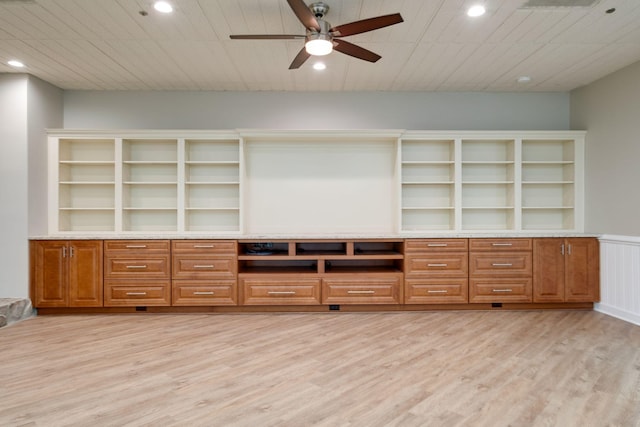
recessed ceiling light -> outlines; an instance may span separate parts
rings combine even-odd
[[[17,68],[21,68],[25,66],[23,63],[17,60],[10,60],[6,63],[9,65]]]
[[[478,17],[483,15],[487,12],[486,11],[485,7],[482,5],[475,5],[470,7],[467,11],[467,15],[471,17]]]
[[[517,82],[520,83],[528,83],[532,81],[532,78],[529,76],[521,76],[517,78]]]
[[[325,70],[326,68],[326,64],[322,62],[316,62],[315,64],[314,62],[313,68],[316,70]]]
[[[173,12],[173,8],[171,4],[169,2],[165,1],[158,1],[154,3],[154,9],[162,13],[169,13]]]

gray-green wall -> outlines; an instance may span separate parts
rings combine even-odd
[[[640,83],[640,61],[571,93],[571,127],[575,129],[586,129],[586,186],[585,227],[587,232],[631,236],[640,236]]]
[[[408,129],[431,130],[569,130],[569,93],[561,93],[389,92],[333,92],[311,93],[271,92],[136,92],[64,91],[64,128],[88,129],[318,129]]]

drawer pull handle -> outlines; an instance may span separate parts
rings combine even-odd
[[[511,263],[493,263],[492,266],[497,267],[510,267],[514,265]]]
[[[214,265],[194,265],[193,268],[202,269],[210,269],[214,268]]]
[[[508,288],[504,289],[492,289],[492,292],[497,293],[507,293],[512,292],[512,289]]]
[[[428,290],[427,293],[435,293],[433,294],[437,293],[441,294],[442,293],[446,293],[449,291],[445,290]]]
[[[449,265],[445,263],[430,263],[429,262],[428,267],[446,267]]]
[[[511,246],[514,244],[510,243],[492,243],[492,246]]]
[[[430,247],[445,247],[449,245],[446,243],[428,243],[427,246]]]
[[[375,291],[373,290],[348,290],[347,293],[350,294],[375,294]]]
[[[147,265],[127,265],[126,268],[129,269],[146,269],[147,267]]]
[[[215,245],[199,245],[195,244],[197,245],[193,245],[194,248],[215,248]]]
[[[214,292],[212,291],[197,291],[192,293],[194,294],[192,295],[214,295]]]
[[[297,293],[294,291],[268,291],[268,294],[271,295],[294,295]]]
[[[126,248],[147,248],[147,245],[143,245],[145,244],[141,245],[126,245]]]
[[[148,294],[145,292],[127,292],[126,295],[129,296],[144,296]]]

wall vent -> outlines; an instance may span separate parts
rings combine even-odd
[[[561,8],[589,8],[594,6],[601,1],[599,0],[528,0],[519,8],[523,9],[542,8],[548,9]]]

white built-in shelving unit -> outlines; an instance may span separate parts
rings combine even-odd
[[[456,181],[455,148],[455,140],[439,139],[418,139],[414,140],[403,140],[401,153],[402,159],[401,187],[402,195],[402,217],[404,229],[433,230],[450,230],[455,229],[455,185]]]
[[[575,147],[576,141],[568,139],[544,140],[527,139],[522,141],[522,229],[527,230],[550,229],[559,230],[574,229],[576,225],[576,204],[577,188],[579,184],[576,180],[576,158],[578,154]]]
[[[297,234],[345,233],[414,234],[509,232],[583,232],[584,176],[584,132],[574,131],[289,131],[57,131],[49,133],[50,161],[49,218],[50,234],[114,233],[167,234],[185,233],[254,234],[285,233],[289,224]]]
[[[515,226],[515,141],[511,139],[500,140],[492,139],[462,139],[461,144],[461,186],[462,230],[513,230]]]
[[[147,231],[159,231],[174,232],[178,230],[178,141],[174,139],[122,139],[122,231],[128,232]]]
[[[144,131],[119,133],[62,131],[65,135],[49,135],[50,158],[49,225],[50,233],[167,233],[212,232],[238,233],[240,229],[241,172],[240,157],[240,138],[235,134],[211,132],[205,134],[185,132],[186,136],[173,132]]]
[[[185,201],[184,206],[186,231],[238,231],[240,214],[240,161],[239,140],[216,140],[186,139],[185,144]]]
[[[490,232],[522,232],[583,231],[584,157],[584,132],[422,132],[404,132],[401,138],[401,219],[399,228],[401,232],[421,232],[456,231],[473,233]]]
[[[76,231],[95,231],[106,232],[115,231],[116,166],[115,155],[115,140],[106,138],[94,139],[62,139],[58,140],[57,162],[52,169],[56,174],[56,179],[52,179],[50,195],[57,195],[54,201],[57,211],[53,211],[57,220],[53,225],[53,230]]]

